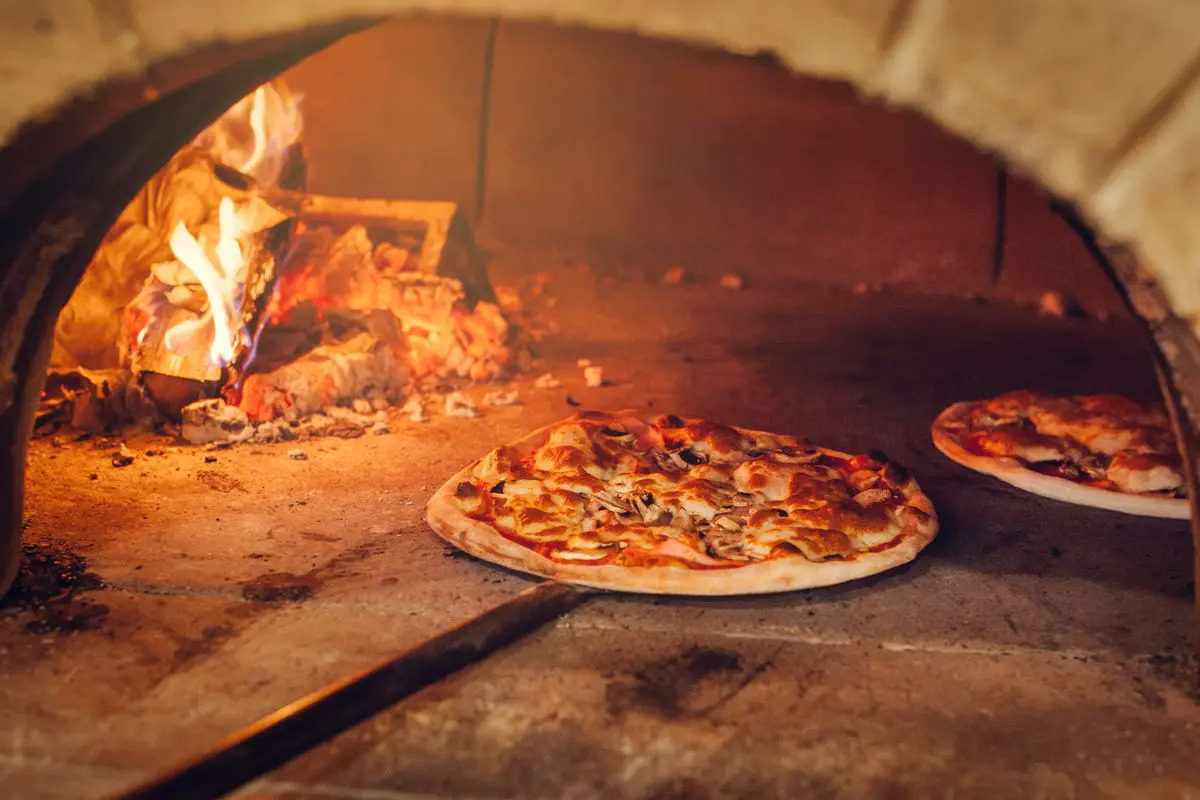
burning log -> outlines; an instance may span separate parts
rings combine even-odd
[[[300,254],[279,281],[276,303],[270,308],[271,326],[265,330],[257,358],[273,361],[272,342],[278,325],[293,330],[304,325],[295,319],[324,320],[330,328],[355,331],[368,330],[382,341],[403,347],[413,379],[458,376],[482,381],[499,377],[509,365],[509,325],[497,305],[480,300],[471,307],[463,283],[453,278],[421,272],[418,257],[387,241],[374,245],[362,225],[354,225],[335,238],[329,226],[305,230],[293,251]],[[333,329],[334,338],[343,338],[345,334]]]
[[[292,419],[377,393],[396,396],[406,383],[406,370],[394,350],[365,332],[342,344],[319,347],[300,359],[270,372],[249,375],[242,386],[239,406],[254,420]]]
[[[263,198],[273,206],[310,223],[329,223],[342,226],[359,224],[416,237],[421,244],[416,260],[416,270],[426,275],[437,275],[458,280],[465,290],[465,300],[470,308],[480,301],[496,303],[496,296],[487,274],[483,256],[476,245],[469,225],[459,212],[456,203],[443,201],[427,202],[380,199],[361,199],[336,197],[277,190],[266,193]]]

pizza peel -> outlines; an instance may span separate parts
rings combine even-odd
[[[408,697],[554,621],[595,594],[595,590],[547,580],[380,665],[334,683],[277,710],[216,744],[213,748],[170,769],[136,787],[110,796],[110,800],[198,800],[223,796]]]

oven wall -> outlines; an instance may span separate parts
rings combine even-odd
[[[1068,291],[1092,311],[1120,311],[1120,301],[1077,238],[1048,208],[1047,199],[1022,180],[1009,180],[1005,267],[998,284],[989,278],[995,237],[997,162],[913,114],[895,112],[859,97],[849,87],[791,75],[766,59],[741,57],[625,35],[523,23],[441,19],[403,19],[348,38],[296,67],[286,77],[304,96],[312,187],[318,191],[351,195],[454,199],[465,207],[484,241],[523,247],[552,247],[590,259],[596,266],[619,265],[660,271],[679,263],[701,278],[732,270],[763,286],[798,281],[900,284],[919,291],[969,293],[1032,300],[1046,290]]]

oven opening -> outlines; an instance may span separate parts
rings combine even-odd
[[[507,18],[423,16],[311,30],[224,64],[221,52],[179,68],[169,90],[121,91],[70,131],[18,139],[0,183],[1,276],[25,275],[0,301],[17,334],[0,343],[0,432],[14,459],[0,467],[13,529],[0,530],[0,577],[14,576],[0,610],[0,796],[101,796],[142,784],[146,796],[214,796],[241,788],[282,797],[726,797],[954,790],[1064,796],[1159,785],[1164,796],[1196,784],[1197,712],[1193,553],[1188,521],[1192,333],[1136,256],[1093,230],[1097,216],[1058,199],[1024,162],[993,156],[1000,132],[958,137],[920,114],[871,96],[882,89],[824,68],[800,76],[771,54]],[[426,522],[426,503],[463,468],[541,428],[589,410],[700,419],[796,437],[912,475],[937,510],[938,536],[908,561],[854,581],[752,596],[597,592],[535,577],[439,538]],[[1174,518],[1137,515],[1044,497],[955,463],[930,439],[933,422],[949,406],[1026,389],[1050,395],[1116,395],[1163,410],[1162,427],[1184,453],[1178,481],[1154,496],[1177,501]],[[658,490],[592,508],[606,520],[660,515],[681,530]],[[833,465],[788,450],[789,502]],[[818,503],[868,512],[878,485],[856,474],[851,493]],[[712,451],[686,447],[663,470],[714,469]],[[720,512],[700,527],[744,526],[750,517]],[[528,476],[517,471],[485,488],[497,497]],[[871,46],[905,34],[881,18]],[[812,558],[786,541],[765,558]],[[731,551],[704,539],[712,564]]]

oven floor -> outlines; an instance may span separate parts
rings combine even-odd
[[[939,508],[943,533],[914,564],[875,578],[828,589],[746,600],[600,596],[553,626],[376,717],[254,785],[254,794],[288,798],[970,796],[1184,796],[1200,784],[1200,713],[1195,690],[1192,552],[1186,524],[1096,511],[1032,497],[946,462],[929,443],[928,422],[948,403],[1027,385],[1059,391],[1154,392],[1150,363],[1132,322],[1038,318],[1030,308],[889,292],[866,294],[816,286],[664,287],[627,277],[601,285],[589,272],[563,269],[556,284],[563,333],[544,345],[545,367],[519,381],[523,406],[488,410],[482,418],[399,422],[393,435],[164,453],[116,469],[107,450],[37,441],[31,453],[27,540],[79,553],[105,585],[79,594],[86,614],[60,625],[40,610],[0,614],[0,796],[77,798],[115,790],[162,768],[309,691],[385,658],[520,591],[532,581],[449,551],[422,523],[423,501],[444,478],[491,447],[571,412],[567,397],[595,407],[641,406],[807,435],[839,449],[881,449],[910,467]],[[602,364],[611,386],[585,389],[576,358]],[[564,381],[562,389],[535,391],[531,377],[549,369]],[[299,445],[307,461],[286,456]]]

